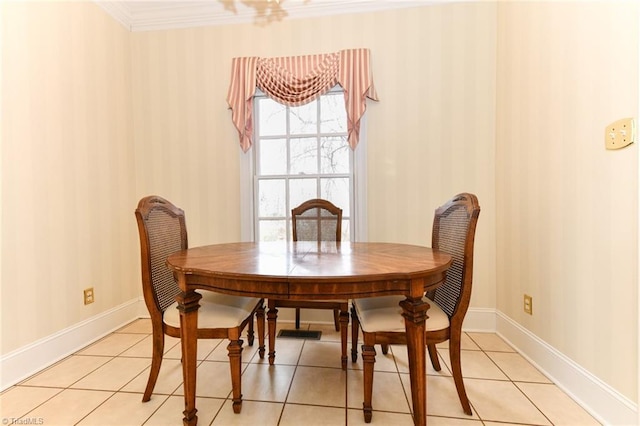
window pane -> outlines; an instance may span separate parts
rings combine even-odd
[[[349,241],[351,240],[350,235],[350,220],[348,219],[343,219],[341,229],[341,240],[344,241]]]
[[[295,179],[289,179],[289,186],[290,209],[296,207],[305,201],[311,199],[318,198],[317,189],[317,180],[314,178],[297,178]]]
[[[350,216],[349,205],[349,178],[321,178],[321,198],[327,199],[337,206],[343,209],[343,216]]]
[[[317,137],[311,138],[299,138],[291,139],[290,144],[290,174],[294,175],[299,174],[317,174],[318,170],[318,166]]]
[[[259,217],[286,217],[286,204],[285,181],[284,179],[271,179],[269,180],[261,180],[258,182],[259,186],[258,195],[259,193]]]
[[[298,107],[290,107],[290,133],[294,135],[297,134],[313,134],[317,132],[317,101],[312,102]]]
[[[328,174],[349,173],[350,167],[350,150],[345,137],[322,137],[320,151],[321,159],[321,173]]]
[[[258,98],[259,106],[259,134],[262,136],[267,136],[282,135],[286,134],[286,106],[280,104],[269,98]]]
[[[347,123],[343,91],[327,93],[309,104],[296,107],[286,107],[264,96],[258,96],[254,105],[255,120],[254,175],[256,237],[261,241],[291,240],[290,209],[314,198],[326,198],[343,209],[343,240],[350,240],[351,233],[350,204],[352,195],[354,154],[346,142]]]
[[[320,129],[321,133],[347,133],[347,121],[344,97],[343,93],[332,95],[325,95],[320,98],[321,114],[321,118]]]
[[[259,228],[260,241],[282,241],[286,239],[286,222],[283,220],[272,220],[268,221],[263,219],[259,224]]]
[[[281,175],[286,174],[286,139],[261,139],[259,143],[259,175]]]

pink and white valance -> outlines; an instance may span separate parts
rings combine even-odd
[[[350,49],[328,54],[272,58],[246,57],[232,59],[232,72],[227,101],[232,112],[232,120],[239,133],[241,147],[246,153],[252,145],[253,131],[253,103],[256,87],[278,102],[290,106],[298,106],[311,102],[339,83],[343,88],[347,115],[348,141],[353,150],[359,141],[360,121],[366,107],[366,98],[378,101],[373,81],[370,65],[370,53],[368,49]]]

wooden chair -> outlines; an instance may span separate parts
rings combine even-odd
[[[137,220],[141,249],[142,281],[144,297],[152,322],[153,345],[151,370],[143,397],[143,403],[149,400],[157,380],[161,365],[164,351],[164,334],[180,338],[180,316],[175,299],[180,290],[172,273],[166,266],[166,259],[171,253],[188,248],[184,211],[162,198],[157,196],[149,196],[140,200],[135,215]],[[234,412],[239,413],[241,408],[241,355],[243,342],[240,338],[243,330],[248,325],[248,342],[251,346],[254,340],[253,317],[255,313],[257,320],[260,358],[264,358],[264,299],[231,296],[204,291],[200,300],[200,307],[198,311],[198,338],[226,338],[230,340],[228,347],[232,381],[233,405]]]
[[[435,211],[432,235],[432,247],[450,254],[454,259],[447,273],[445,282],[442,286],[426,295],[430,307],[427,312],[426,329],[426,342],[430,359],[435,370],[441,371],[435,344],[449,340],[449,352],[454,381],[463,410],[468,415],[472,414],[470,405],[463,382],[460,353],[462,324],[469,305],[472,287],[474,236],[480,209],[476,195],[465,193],[456,196]],[[403,296],[385,296],[385,297],[354,300],[352,310],[352,359],[355,363],[357,356],[358,329],[362,328],[364,343],[362,348],[364,383],[364,416],[367,423],[371,422],[374,362],[376,354],[374,344],[381,344],[383,353],[387,354],[388,344],[406,344],[404,321],[399,304],[404,298]]]
[[[319,199],[311,199],[292,209],[292,225],[293,241],[330,241],[341,242],[342,209],[327,200]],[[346,371],[347,361],[347,340],[349,316],[348,300],[344,299],[324,301],[298,300],[282,300],[269,298],[268,303],[269,310],[267,315],[269,328],[269,363],[273,364],[275,357],[275,336],[278,307],[296,308],[296,330],[300,325],[300,309],[331,309],[334,314],[334,324],[336,331],[341,331],[342,355],[341,361],[342,367]]]

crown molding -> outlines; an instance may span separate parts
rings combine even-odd
[[[246,1],[239,0],[233,4],[235,11],[225,9],[222,1],[137,1],[93,0],[101,7],[128,30],[134,32],[206,26],[227,25],[245,23],[260,23],[264,24],[270,21],[264,17],[258,17],[256,9],[245,5]],[[370,12],[422,6],[432,4],[452,3],[457,0],[296,0],[280,0],[280,7],[283,12],[271,18],[273,20],[293,19],[343,14]]]

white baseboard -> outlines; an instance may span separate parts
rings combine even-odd
[[[86,320],[9,353],[0,358],[0,391],[3,391],[9,387],[25,379],[88,345],[141,316],[141,307],[146,312],[143,302],[139,299],[134,299]]]
[[[606,425],[638,425],[638,405],[624,396],[582,367],[501,312],[497,310],[495,332],[505,340],[552,381],[599,421]]]

